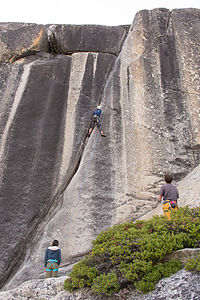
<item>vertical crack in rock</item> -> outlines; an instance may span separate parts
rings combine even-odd
[[[122,120],[119,118],[117,123],[115,124],[115,128],[110,129],[109,125],[111,117],[110,114],[106,114],[106,118],[103,124],[104,131],[109,133],[105,139],[99,138],[95,139],[95,149],[91,148],[91,152],[93,152],[93,158],[94,168],[95,172],[92,178],[93,182],[93,187],[95,192],[91,196],[91,207],[93,235],[95,237],[102,230],[106,227],[108,227],[112,225],[114,215],[113,214],[113,210],[115,206],[115,196],[113,195],[114,183],[113,178],[115,172],[113,162],[113,153],[112,140],[115,136],[115,141],[118,146],[118,152],[121,148],[121,138],[120,134],[122,131]],[[118,72],[120,67],[118,63],[115,67],[114,73],[112,74],[112,78],[115,82],[114,99],[115,103],[111,103],[119,115],[121,114],[121,109],[120,102],[118,101],[120,94],[120,80]],[[110,107],[110,103],[106,103],[111,99],[107,98],[109,99],[105,99],[104,106],[105,109]]]
[[[171,17],[171,13],[173,12],[169,11],[168,16],[168,18],[166,20],[166,24],[164,24],[164,27],[162,22],[159,22],[160,20],[158,17],[158,24],[160,28],[161,32],[161,34],[157,36],[156,35],[156,39],[163,38],[166,36],[170,25]],[[163,30],[163,34],[162,32]]]

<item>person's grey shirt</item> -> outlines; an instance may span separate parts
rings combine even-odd
[[[163,198],[163,200],[172,200],[177,201],[178,197],[179,199],[179,194],[178,189],[173,185],[168,183],[163,186],[162,187],[160,191],[160,194]]]

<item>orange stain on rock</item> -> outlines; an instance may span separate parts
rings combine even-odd
[[[45,29],[41,29],[39,33],[33,42],[30,48],[32,50],[39,50],[37,49],[39,44],[40,44],[41,40],[44,30]]]

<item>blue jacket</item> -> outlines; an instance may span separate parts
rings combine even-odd
[[[95,109],[93,113],[93,116],[96,115],[99,117],[101,116],[101,111],[102,113],[101,109]]]
[[[60,264],[61,260],[61,250],[56,246],[52,246],[48,247],[48,248],[45,253],[45,257],[44,262],[46,268],[46,265],[49,259],[54,259],[58,260],[58,265]]]

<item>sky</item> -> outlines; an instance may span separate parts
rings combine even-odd
[[[23,0],[3,0],[0,9],[0,22],[19,22],[43,24],[94,24],[111,26],[132,24],[135,14],[139,11],[145,9],[150,9],[163,7],[171,10],[177,8],[200,8],[200,0],[56,0],[37,0],[33,1]]]

